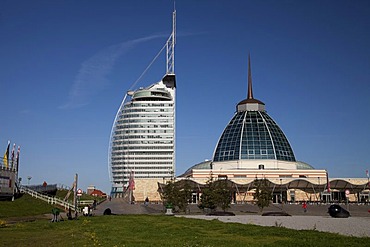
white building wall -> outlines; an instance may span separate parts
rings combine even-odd
[[[284,170],[295,170],[297,166],[295,162],[276,160],[269,160],[265,159],[257,160],[250,160],[240,159],[242,160],[237,160],[221,162],[213,162],[213,169],[217,170],[222,169],[226,170],[231,169],[260,169],[263,165],[263,169]]]
[[[170,93],[172,100],[158,97],[148,97],[142,100],[131,99],[124,103],[118,114],[113,133],[111,147],[111,156],[110,160],[111,164],[111,179],[114,184],[127,184],[132,173],[135,179],[148,178],[169,178],[173,176],[174,172],[175,142],[175,89],[166,87],[161,81],[145,89],[141,89],[136,92],[146,94],[157,90]]]

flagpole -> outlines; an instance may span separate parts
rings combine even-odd
[[[370,183],[369,174],[369,170],[364,171],[366,172],[366,175],[368,179],[367,185],[368,189],[368,195],[367,204],[370,200]]]
[[[78,175],[76,172],[74,182],[74,194],[73,203],[75,208],[75,212],[79,211],[78,210],[77,199],[77,193],[78,179]]]
[[[15,160],[16,160],[16,168],[15,168],[16,170],[17,182],[18,180],[20,185],[19,176],[19,171],[18,173],[19,167],[19,162],[20,150],[20,146],[18,146],[18,148]]]

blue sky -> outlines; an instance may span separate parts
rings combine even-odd
[[[365,177],[365,170],[370,168],[370,2],[365,0],[349,1],[250,1],[239,0],[201,1],[177,0],[176,4],[177,14],[177,39],[175,59],[175,70],[177,77],[177,176],[189,167],[206,159],[211,159],[217,140],[235,111],[235,105],[246,97],[247,85],[247,56],[251,53],[254,97],[264,102],[268,113],[279,125],[288,137],[297,158],[318,168],[327,169],[330,177]],[[90,183],[107,192],[110,188],[107,158],[110,131],[117,110],[125,94],[162,47],[171,31],[173,0],[148,1],[40,1],[0,0],[0,72],[1,98],[0,147],[5,151],[8,140],[21,146],[20,175],[26,182],[26,176],[32,176],[31,184],[40,184],[44,181],[71,186],[75,173],[79,173],[79,187],[85,189]],[[136,86],[145,86],[160,80],[165,72],[165,56],[163,53]]]

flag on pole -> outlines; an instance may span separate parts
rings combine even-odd
[[[18,146],[18,148],[15,160],[16,164],[16,170],[18,173],[19,162],[20,148],[20,146]]]
[[[14,165],[15,151],[16,144],[14,142],[11,153],[11,158],[10,165],[13,170],[15,167]]]
[[[326,172],[327,186],[327,191],[330,192],[330,185],[329,178],[327,170]]]
[[[134,176],[134,172],[132,171],[130,172],[129,183],[128,188],[131,190],[135,190],[135,185]]]
[[[5,152],[3,158],[3,165],[6,167],[4,168],[9,168],[9,155],[10,141],[8,141],[8,144]]]
[[[370,171],[366,170],[366,175],[369,179],[369,172]]]

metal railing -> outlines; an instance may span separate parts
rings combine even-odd
[[[70,208],[71,210],[76,211],[75,206],[68,202],[58,198],[42,194],[27,187],[21,185],[20,187],[19,185],[20,191],[20,192],[29,194],[29,195],[33,197],[44,201],[50,204],[54,204],[58,205],[62,207],[66,210]]]

